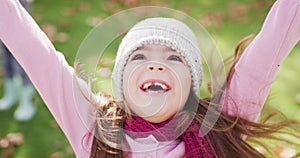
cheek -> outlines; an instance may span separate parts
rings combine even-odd
[[[140,72],[140,68],[138,67],[141,67],[134,64],[128,64],[124,67],[123,76],[123,85],[125,84],[129,84],[127,83],[137,79],[138,76]]]
[[[188,68],[186,67],[182,67],[182,66],[180,67],[174,67],[174,70],[175,76],[178,86],[180,86],[179,90],[183,92],[188,91],[188,93],[191,87],[192,78],[191,80],[191,74]]]
[[[133,70],[133,67],[129,65],[125,67],[123,73],[122,86],[124,95],[132,91],[135,87],[136,86],[132,86],[137,82],[137,72]]]
[[[180,97],[177,97],[177,102],[180,103],[180,108],[182,108],[186,102],[188,98],[192,84],[192,81],[191,74],[188,68],[184,67],[185,68],[178,68],[177,71],[177,81],[179,86],[180,86],[177,93],[180,94]]]
[[[131,64],[124,68],[122,86],[123,90],[123,94],[124,98],[128,103],[133,104],[141,104],[142,102],[142,98],[141,98],[139,93],[140,89],[139,84],[139,79],[140,77],[143,73],[141,66],[138,66]]]

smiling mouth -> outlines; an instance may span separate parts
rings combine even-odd
[[[150,92],[159,93],[164,93],[169,91],[170,90],[171,90],[170,86],[165,82],[160,80],[147,80],[149,81],[145,81],[140,87],[141,90],[148,93]]]

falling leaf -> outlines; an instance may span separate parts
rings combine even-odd
[[[61,21],[59,25],[60,27],[65,29],[69,29],[71,25],[70,21],[66,20],[62,20],[64,21]]]
[[[184,3],[180,5],[180,11],[186,12],[187,13],[191,12],[191,8],[192,9],[190,5],[186,3]]]
[[[9,140],[7,138],[3,138],[1,139],[0,140],[0,148],[7,148],[9,145]]]
[[[79,11],[85,11],[90,9],[90,4],[86,2],[80,2],[77,7]]]
[[[97,17],[93,16],[95,17],[90,17],[86,19],[86,24],[90,26],[94,26],[93,27],[100,23],[103,19],[101,16],[95,16]]]
[[[296,149],[286,144],[280,143],[281,144],[277,144],[275,148],[275,152],[277,156],[278,154],[279,158],[290,158],[296,155],[296,151],[297,153]]]
[[[300,94],[298,94],[295,96],[295,100],[297,104],[298,103],[299,105],[300,101]]]
[[[31,14],[36,22],[39,23],[42,19],[40,14],[35,14],[33,13]]]
[[[4,138],[0,138],[0,148],[4,149],[0,151],[2,151],[2,154],[0,156],[3,158],[7,158],[12,156],[13,154],[14,156],[15,150],[15,145],[22,145],[24,142],[24,138],[23,134],[19,133],[10,133]]]
[[[206,26],[211,26],[212,24],[211,20],[210,20],[209,16],[205,15],[205,16],[200,17],[199,21],[198,19],[199,23],[201,23],[201,25]]]
[[[133,7],[138,5],[139,0],[110,0],[111,3],[116,3],[114,4],[119,3],[125,5],[127,7]]]
[[[252,8],[255,10],[261,10],[266,8],[266,6],[264,5],[265,4],[260,1],[255,1],[257,2],[252,3]]]
[[[151,0],[153,1],[150,1],[149,6],[152,6],[150,5],[155,6],[165,7],[169,7],[169,5],[171,5],[164,2],[155,0]]]
[[[63,142],[59,140],[57,140],[54,142],[54,146],[57,148],[62,148],[63,146]]]
[[[86,62],[91,63],[97,63],[98,61],[98,56],[95,54],[92,55],[88,57]],[[93,66],[93,68],[94,68],[94,67]]]
[[[50,24],[43,24],[42,23],[41,28],[45,33],[47,35],[51,42],[54,42],[55,40],[55,35],[57,31],[56,27],[54,25]]]
[[[249,6],[245,4],[241,4],[233,2],[232,2],[230,3],[229,4],[229,8],[232,12],[233,14],[234,12],[235,16],[243,15],[249,12]]]
[[[120,3],[122,1],[120,0],[109,0],[110,2],[115,3]]]
[[[63,158],[64,156],[65,155],[61,152],[56,152],[52,154],[51,153],[50,158]]]
[[[122,10],[123,9],[119,7],[119,5],[114,4],[116,3],[112,3],[108,1],[107,3],[104,3],[101,5],[106,7],[103,7],[104,10],[111,13],[116,13]]]
[[[108,68],[101,68],[98,70],[98,74],[103,77],[109,77],[111,74],[111,70]]]
[[[74,8],[70,7],[66,7],[61,10],[61,14],[64,16],[70,17],[71,16],[75,16],[73,15],[77,12],[76,11]]]
[[[124,5],[127,7],[133,7],[137,5],[138,4],[138,0],[124,0]]]
[[[238,21],[243,23],[247,23],[249,20],[248,14],[246,13],[249,13],[249,9],[250,10],[248,5],[236,3],[234,2],[230,2],[232,3],[229,3],[230,16],[231,20]]]
[[[11,144],[16,145],[20,145],[24,144],[24,135],[20,133],[9,133],[7,136],[7,138]]]
[[[55,36],[55,41],[61,42],[65,42],[69,39],[69,35],[67,33],[61,32],[59,34],[58,32]]]
[[[257,1],[253,3],[252,4],[252,8],[255,10],[263,10],[269,8],[273,5],[274,1],[266,0],[259,0],[261,1]]]
[[[99,66],[105,67],[109,67],[113,65],[114,64],[114,60],[110,58],[104,58],[102,59],[101,59],[99,64],[101,65]]]
[[[4,156],[0,158],[8,158],[12,157],[13,154],[14,156],[15,151],[14,147],[10,147],[6,149],[5,149],[2,154],[1,156]]]
[[[66,153],[69,154],[73,154],[74,152],[71,146],[67,146],[65,150]]]
[[[202,25],[206,26],[210,26],[221,27],[223,24],[225,20],[226,16],[224,12],[220,11],[213,11],[215,12],[211,12],[201,17],[199,21]]]

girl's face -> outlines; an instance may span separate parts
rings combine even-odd
[[[155,45],[146,45],[138,49],[130,56],[124,69],[123,80],[123,92],[125,103],[131,110],[135,114],[150,122],[157,123],[165,121],[173,116],[182,109],[189,95],[191,84],[191,74],[188,65],[182,56],[167,46]]]

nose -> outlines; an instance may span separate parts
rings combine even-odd
[[[147,70],[152,72],[156,72],[154,71],[159,72],[164,72],[166,68],[165,67],[165,66],[158,64],[151,64],[147,66]]]

